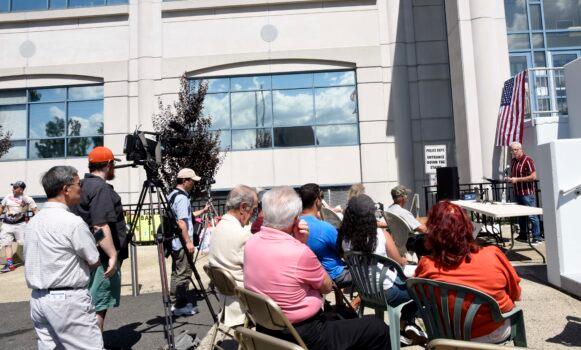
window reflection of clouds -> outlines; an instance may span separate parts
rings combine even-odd
[[[356,125],[334,125],[330,126],[319,126],[316,128],[317,144],[322,146],[335,145],[353,145],[357,144],[358,134]]]
[[[11,139],[21,139],[26,138],[27,132],[27,126],[26,105],[12,105],[8,106],[0,106],[0,123],[3,127],[3,131],[12,132]]]
[[[85,102],[70,102],[68,106],[69,110],[68,127],[68,136],[89,136],[103,134],[103,119],[102,108],[103,102],[101,101],[87,101]]]
[[[253,92],[231,93],[232,113],[232,128],[251,127],[255,127],[272,126],[272,102],[270,92],[266,91],[257,91]]]
[[[330,72],[314,73],[314,80],[315,86],[319,87],[326,86],[331,86],[354,85],[355,82],[354,72],[350,71],[346,71],[342,72]]]
[[[272,147],[272,140],[271,129],[249,129],[245,130],[232,130],[232,148],[235,150],[245,150],[261,148],[268,148]]]
[[[304,88],[309,87],[309,88],[313,86],[313,73],[303,73],[301,74],[295,74],[273,75],[272,78],[272,89],[281,89]]]
[[[298,90],[277,90],[273,91],[274,126],[287,126],[311,124],[313,123],[313,91],[310,89],[302,89]]]
[[[66,88],[43,88],[41,89],[29,89],[29,102],[58,102],[66,100]]]
[[[339,88],[322,88],[316,89],[315,96],[316,118],[318,124],[356,122],[356,97],[354,87],[341,87]]]
[[[59,103],[57,104],[34,104],[29,106],[30,120],[30,132],[29,137],[34,138],[55,137],[64,136],[64,122],[66,114],[65,115],[64,103]]]
[[[230,128],[230,116],[229,97],[227,93],[221,93],[219,94],[210,94],[206,95],[204,103],[203,114],[212,117],[212,123],[211,128],[215,129]]]
[[[545,23],[545,29],[569,29],[570,27],[581,26],[581,0],[545,0],[543,4]]]
[[[228,86],[228,78],[219,78],[215,79],[210,79],[206,80],[208,85],[207,93],[211,93],[220,92],[225,92],[229,91]]]
[[[270,90],[271,86],[271,81],[270,76],[254,76],[250,77],[235,77],[231,78],[231,91],[239,91],[262,90]]]
[[[103,99],[103,85],[97,86],[75,87],[69,88],[69,93],[68,100],[84,100]]]
[[[525,0],[505,0],[506,23],[508,32],[528,30],[528,20],[526,10],[526,4]]]

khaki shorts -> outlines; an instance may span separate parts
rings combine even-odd
[[[14,242],[16,242],[21,245],[24,243],[24,232],[26,223],[23,222],[18,224],[11,224],[3,223],[0,230],[0,248],[4,247],[9,246]]]

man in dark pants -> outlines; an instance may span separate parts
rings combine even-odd
[[[511,176],[506,178],[506,181],[512,183],[517,204],[533,207],[536,207],[535,189],[536,171],[533,159],[525,154],[520,143],[514,142],[509,145],[513,157],[511,164]],[[528,218],[531,222],[532,226],[532,244],[538,244],[544,240],[540,234],[540,222],[538,216],[529,216]],[[519,235],[516,240],[527,241],[527,237],[526,233],[528,232],[527,225],[527,217],[519,217]]]
[[[82,191],[81,200],[79,204],[71,208],[72,212],[80,216],[88,225],[92,232],[103,237],[99,243],[99,250],[101,263],[97,269],[92,272],[89,287],[92,300],[97,316],[99,326],[102,332],[108,307],[119,307],[121,284],[121,277],[118,263],[127,256],[126,226],[121,199],[112,186],[106,182],[115,179],[115,159],[112,150],[101,146],[94,148],[88,156],[90,173],[86,174],[82,182]]]

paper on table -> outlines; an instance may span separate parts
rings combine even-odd
[[[413,264],[408,264],[404,266],[403,271],[405,276],[409,278],[414,276],[417,265]]]

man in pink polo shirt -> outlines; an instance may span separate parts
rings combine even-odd
[[[332,281],[314,254],[305,243],[307,238],[300,234],[298,228],[299,216],[302,210],[302,203],[297,193],[291,187],[278,187],[265,193],[262,200],[264,220],[261,230],[247,241],[244,253],[244,284],[247,289],[268,296],[276,302],[293,325],[310,350],[344,349],[389,349],[389,328],[384,322],[372,316],[348,320],[329,320],[331,316],[322,312],[323,298],[321,294],[326,294],[332,291]],[[287,330],[275,333],[262,329],[260,330],[293,341]]]

